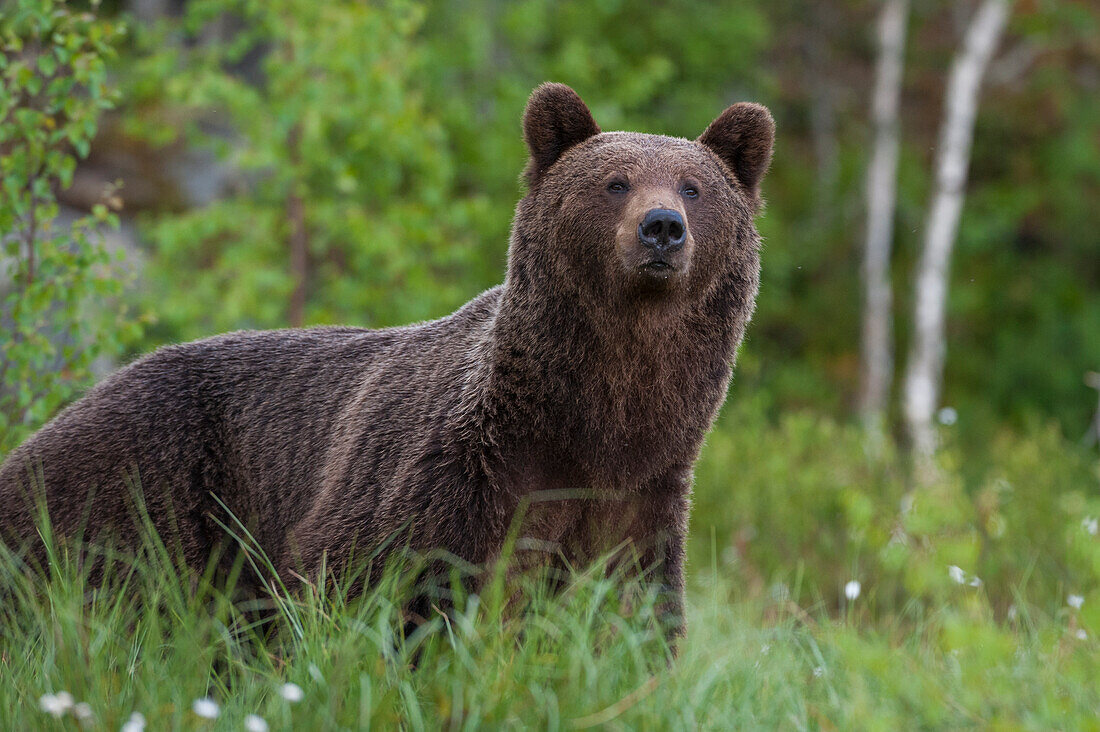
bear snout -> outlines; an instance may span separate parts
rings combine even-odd
[[[658,284],[662,290],[679,282],[686,276],[692,258],[693,240],[684,212],[671,206],[660,196],[646,196],[637,201],[626,214],[618,230],[618,247],[622,263],[628,271],[639,279],[633,280],[647,290]]]
[[[682,249],[686,240],[686,227],[682,216],[679,212],[665,208],[654,208],[648,212],[638,227],[638,239],[643,246],[657,254],[675,253]]]

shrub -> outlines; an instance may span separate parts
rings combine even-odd
[[[0,254],[0,403],[0,457],[20,441],[91,380],[90,366],[97,357],[115,354],[123,341],[137,334],[123,307],[108,304],[121,288],[101,239],[98,227],[118,224],[111,207],[120,203],[110,191],[89,215],[68,223],[60,217],[56,190],[70,186],[78,157],[87,156],[100,113],[114,104],[105,66],[125,28],[119,23],[72,10],[55,0],[20,0],[0,15],[0,83]]]

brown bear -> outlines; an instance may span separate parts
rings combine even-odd
[[[55,531],[136,541],[134,498],[140,496],[155,528],[176,543],[186,561],[201,568],[225,532],[226,508],[244,523],[281,572],[315,575],[321,566],[337,567],[355,547],[385,555],[387,545],[443,551],[480,566],[497,558],[520,509],[523,535],[561,565],[580,563],[624,541],[657,584],[670,590],[674,623],[678,624],[693,463],[726,393],[735,354],[754,307],[759,275],[759,239],[752,220],[761,203],[760,184],[771,157],[775,124],[765,107],[743,102],[727,108],[696,141],[630,132],[602,133],[582,100],[569,86],[547,83],[534,90],[524,114],[528,191],[516,208],[505,282],[437,321],[380,330],[339,327],[233,333],[161,349],[122,369],[65,410],[9,456],[0,471],[0,532],[10,544],[34,537],[34,498],[44,499]]]

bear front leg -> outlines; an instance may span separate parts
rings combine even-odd
[[[635,539],[639,563],[645,585],[656,593],[654,610],[656,619],[675,651],[677,641],[684,636],[686,630],[685,611],[685,560],[689,506],[690,479],[678,476],[660,482],[644,499],[645,503],[639,517]]]
[[[654,610],[657,621],[674,648],[678,639],[684,637],[686,630],[686,621],[684,616],[685,600],[685,577],[684,562],[686,538],[686,532],[677,526],[654,537],[653,546],[649,551],[642,554],[642,565],[647,571],[648,584],[656,591],[657,595]]]

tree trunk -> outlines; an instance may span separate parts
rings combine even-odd
[[[866,244],[863,265],[864,303],[862,334],[862,379],[860,401],[860,412],[869,434],[876,439],[882,435],[893,372],[892,321],[892,294],[890,276],[890,265],[896,198],[899,145],[898,113],[903,74],[904,49],[909,4],[908,0],[885,0],[878,25],[880,55],[877,64],[872,113],[875,135],[866,184],[867,215]]]
[[[918,267],[916,282],[913,343],[910,352],[905,387],[904,406],[915,453],[926,462],[935,450],[934,412],[939,398],[945,354],[945,314],[950,258],[961,214],[981,81],[1002,33],[1009,11],[1008,0],[983,0],[966,33],[963,44],[950,73],[936,163],[935,189],[926,224],[923,253]]]

